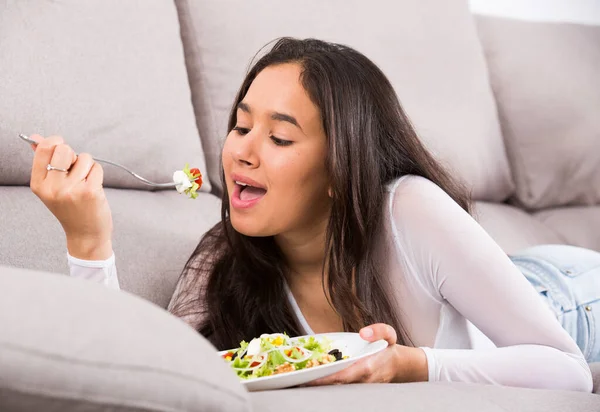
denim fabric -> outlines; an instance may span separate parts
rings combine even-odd
[[[560,323],[576,342],[588,362],[595,362],[600,361],[600,253],[592,250],[566,245],[539,245],[508,256],[539,293],[543,300],[550,306]]]

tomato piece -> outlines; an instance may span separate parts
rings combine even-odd
[[[196,183],[200,186],[202,186],[203,180],[202,181],[202,176],[200,170],[197,168],[193,168],[189,170],[193,177],[194,176],[198,175],[199,176],[195,179],[195,183]]]

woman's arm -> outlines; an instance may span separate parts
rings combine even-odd
[[[508,257],[479,224],[439,187],[425,178],[413,176],[400,181],[400,187],[393,195],[392,221],[396,246],[412,268],[412,275],[420,278],[419,283],[428,289],[429,293],[444,304],[449,304],[492,340],[497,347],[483,350],[423,348],[427,354],[429,381],[455,381],[488,383],[522,387],[564,389],[590,392],[592,388],[591,372],[581,352],[574,341],[562,327],[534,289]]]
[[[68,264],[70,269],[70,274],[72,277],[85,279],[91,281],[97,282],[118,290],[120,289],[115,261],[115,257],[114,252],[107,260],[84,260],[76,258],[67,253]]]

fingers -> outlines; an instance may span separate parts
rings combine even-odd
[[[34,135],[30,135],[29,138],[32,140],[34,140],[39,143],[40,142],[44,140],[44,139],[41,135],[35,134]],[[30,144],[31,147],[34,152],[36,150],[37,144]]]
[[[87,153],[82,153],[75,157],[75,161],[72,166],[69,164],[70,169],[69,171],[67,180],[71,182],[74,185],[86,179],[94,166],[95,163],[91,155]],[[61,147],[57,147],[56,151],[57,150]]]
[[[52,136],[45,139],[38,135],[34,135],[35,140],[41,142],[36,146],[33,162],[30,186],[35,190],[41,188],[43,180],[44,180],[48,172],[46,168],[48,164],[50,164],[54,152],[54,148],[59,144],[64,144],[64,139],[59,136]]]
[[[369,363],[365,359],[359,361],[347,368],[341,371],[329,376],[309,382],[306,386],[315,386],[328,385],[345,384],[362,382],[364,383],[368,382],[370,377],[372,376],[372,372],[369,367]]]
[[[82,182],[86,182],[91,187],[102,187],[103,177],[103,170],[101,166],[92,159],[91,155],[84,153],[77,155],[73,149],[68,145],[64,143],[64,139],[60,136],[52,136],[47,138],[34,134],[29,137],[39,143],[30,145],[35,152],[33,163],[30,186],[33,192],[39,195],[43,187],[44,188],[64,189],[68,187],[73,187]],[[48,164],[58,168],[67,169],[68,173],[59,171],[47,170]]]
[[[338,384],[361,383],[375,383],[392,382],[397,381],[399,370],[405,370],[400,365],[398,361],[399,357],[399,345],[394,345],[380,352],[359,360],[355,363],[347,368],[334,374],[308,383],[306,386],[331,385]]]
[[[55,167],[64,169],[69,170],[71,166],[76,160],[76,156],[73,150],[68,145],[64,144],[57,144],[54,148],[49,164]],[[63,172],[59,173],[48,171],[46,176],[48,179],[53,178],[58,178],[62,180],[66,178],[67,174]]]
[[[397,336],[396,332],[392,326],[386,324],[380,323],[378,324],[374,324],[367,327],[363,328],[359,331],[361,338],[367,341],[372,342],[383,339],[387,341],[389,346],[396,344],[397,340]]]
[[[396,331],[390,325],[379,323],[362,328],[359,332],[362,339],[371,342],[379,340],[385,340],[389,346],[385,351],[380,354],[374,355],[359,361],[350,367],[330,376],[310,382],[307,386],[327,385],[360,382],[381,382],[386,381],[392,374],[384,371],[385,368],[374,367],[374,362],[388,357],[393,345],[396,345],[397,337]],[[387,360],[383,364],[389,366]]]
[[[89,154],[83,154],[81,161],[78,161],[78,157],[74,150],[68,145],[64,143],[64,139],[59,136],[52,136],[45,139],[37,134],[30,137],[40,143],[31,146],[35,148],[30,187],[31,186],[33,192],[40,196],[44,197],[43,191],[46,191],[46,195],[52,192],[68,190],[68,187],[76,185],[82,181],[84,181],[91,170],[94,162]],[[65,169],[69,171],[68,173],[52,170],[47,170],[48,164],[58,168]]]
[[[92,167],[90,171],[87,176],[87,184],[92,187],[102,187],[103,181],[103,170],[102,166],[98,163],[94,162]]]
[[[67,170],[69,172],[65,172],[58,170],[51,170],[47,171],[44,183],[48,188],[53,188],[55,193],[65,193],[68,189],[69,186],[76,184],[73,178],[69,179],[68,178],[71,173],[70,170],[72,166],[77,160],[77,156],[72,148],[65,144],[57,144],[55,147],[49,164],[55,167]],[[91,164],[88,169],[91,167]]]

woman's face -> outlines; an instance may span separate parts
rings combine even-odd
[[[229,196],[231,223],[237,231],[248,236],[271,236],[306,231],[328,218],[330,209],[329,186],[325,165],[327,142],[319,110],[311,100],[300,82],[301,66],[289,63],[267,67],[259,73],[237,108],[237,124],[227,137],[222,155],[226,184]]]

